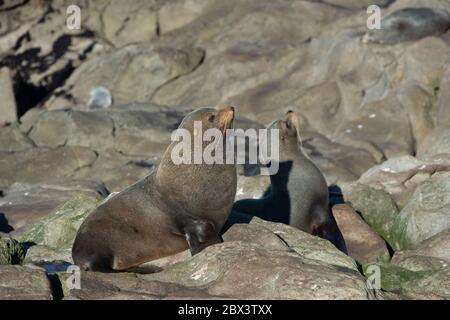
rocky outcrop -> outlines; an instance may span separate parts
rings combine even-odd
[[[29,109],[43,103],[49,94],[59,87],[81,63],[88,56],[96,49],[101,51],[101,46],[95,46],[98,42],[92,36],[92,32],[85,29],[70,29],[66,27],[66,12],[67,6],[59,6],[55,3],[38,1],[30,1],[17,6],[13,11],[2,11],[0,14],[6,26],[5,36],[0,39],[1,56],[0,61],[0,67],[6,67],[11,70],[10,74],[13,85],[17,116],[21,116]]]
[[[154,299],[177,298],[240,298],[263,299],[360,299],[376,298],[366,286],[364,278],[360,276],[352,259],[344,255],[324,240],[307,234],[287,226],[265,222],[255,219],[250,225],[234,225],[224,236],[224,243],[209,247],[196,256],[184,255],[176,262],[164,266],[161,272],[150,274],[116,274],[112,277],[104,274],[82,273],[81,279],[82,285],[81,290],[65,290],[65,299],[90,299],[94,298],[113,299]],[[66,276],[61,274],[62,280]]]
[[[90,91],[97,85],[101,85],[112,91],[114,95],[114,100],[116,104],[130,103],[129,97],[133,96],[133,102],[143,103],[150,101],[160,88],[173,80],[191,72],[200,65],[204,57],[204,51],[198,48],[178,48],[158,46],[151,44],[133,44],[104,55],[94,58],[87,62],[77,69],[67,81],[46,104],[47,109],[63,108],[74,102],[86,106],[89,98]],[[70,100],[65,99],[62,92],[66,95],[70,96]]]

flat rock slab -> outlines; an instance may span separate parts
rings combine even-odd
[[[0,266],[0,300],[52,300],[53,297],[49,280],[46,274],[43,270],[20,266]]]
[[[126,273],[108,274],[89,272],[81,272],[80,285],[81,289],[69,289],[66,282],[69,275],[65,273],[58,273],[63,287],[65,300],[144,300],[177,299],[208,299],[219,298],[211,295],[202,289],[192,288],[177,284],[157,281],[148,281],[138,278],[134,273]]]
[[[50,178],[58,178],[69,177],[81,168],[91,165],[97,158],[96,154],[88,148],[75,146],[71,147],[64,147],[51,149],[43,148],[34,148],[26,151],[13,153],[0,153],[0,188],[5,188],[11,185],[15,182],[22,182],[39,183],[47,180]]]
[[[361,217],[349,204],[340,204],[333,207],[333,214],[342,233],[348,250],[349,255],[361,264],[380,260],[383,261],[388,261],[390,258],[389,252],[385,242]]]

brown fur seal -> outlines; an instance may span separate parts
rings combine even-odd
[[[279,129],[279,169],[277,173],[270,176],[271,186],[262,199],[246,199],[237,201],[233,207],[232,216],[227,224],[238,222],[245,222],[245,215],[256,216],[266,220],[288,224],[306,232],[327,239],[343,252],[347,253],[345,242],[329,207],[329,197],[328,188],[325,178],[320,170],[303,150],[299,130],[298,120],[293,112],[289,110],[285,120],[277,120],[268,126],[268,130]]]
[[[77,234],[72,251],[73,261],[84,270],[107,272],[128,269],[146,262],[177,253],[190,248],[193,255],[208,246],[222,241],[218,233],[227,219],[232,207],[236,191],[236,166],[228,164],[175,164],[172,160],[171,153],[177,143],[172,142],[164,154],[158,167],[149,175],[123,191],[109,198],[92,212],[82,224]],[[218,111],[214,109],[204,108],[192,112],[185,117],[179,127],[189,130],[192,142],[194,138],[194,121],[201,121],[203,133],[206,129],[217,128],[223,132],[231,127],[234,119],[234,107],[228,107]],[[205,141],[201,148],[205,148]]]
[[[448,30],[450,22],[450,15],[446,10],[435,8],[407,8],[395,12],[381,20],[381,29],[370,30],[362,39],[365,43],[371,42],[383,44],[395,44],[400,42],[419,39],[427,36],[438,35],[444,33]]]

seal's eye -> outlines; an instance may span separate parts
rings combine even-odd
[[[209,115],[208,120],[209,122],[213,122],[215,120],[215,116],[216,115],[213,114]]]

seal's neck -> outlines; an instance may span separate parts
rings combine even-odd
[[[277,173],[270,176],[271,182],[271,187],[273,191],[273,195],[281,195],[288,192],[288,184],[292,175],[296,175],[297,172],[302,170],[301,165],[306,161],[311,161],[310,157],[306,154],[300,143],[297,148],[297,146],[291,150],[280,150],[281,155],[279,163],[279,168]]]
[[[193,212],[215,210],[231,200],[231,205],[233,200],[236,187],[236,169],[234,165],[216,164],[174,164],[171,158],[171,147],[169,147],[163,157],[155,173],[155,187],[159,190],[161,194],[168,194],[173,195],[177,202],[182,205],[187,212]],[[170,201],[170,199],[165,200]]]

